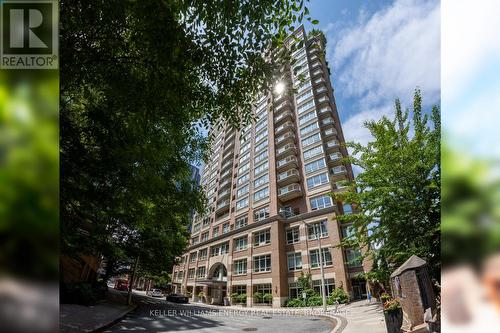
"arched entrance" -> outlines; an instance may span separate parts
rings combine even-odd
[[[227,297],[226,292],[227,294],[227,270],[223,263],[215,263],[210,269],[208,275],[208,279],[210,280],[209,289],[209,294],[212,299],[212,304],[224,304],[224,297]]]

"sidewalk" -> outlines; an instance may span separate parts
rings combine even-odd
[[[126,306],[126,295],[120,293],[110,289],[107,299],[93,306],[87,306],[72,304],[60,304],[60,332],[63,333],[89,332],[93,332],[99,329],[107,327],[124,317],[127,314],[136,308],[136,306]]]
[[[380,303],[370,303],[366,300],[365,300],[352,303],[343,308],[348,311],[346,317],[347,321],[347,325],[344,330],[341,331],[344,333],[357,333],[361,332],[380,333],[387,333],[382,307]]]

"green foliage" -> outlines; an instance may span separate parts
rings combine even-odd
[[[429,262],[431,278],[439,281],[440,269],[440,169],[440,113],[438,107],[434,106],[430,117],[433,123],[429,124],[429,116],[422,113],[422,101],[420,92],[417,88],[414,95],[413,113],[410,121],[408,110],[402,111],[399,99],[395,103],[395,116],[393,120],[384,117],[378,121],[369,121],[364,124],[373,137],[373,141],[364,146],[358,143],[348,143],[353,152],[349,160],[352,164],[360,167],[362,171],[351,185],[352,190],[335,195],[335,199],[352,204],[360,212],[339,217],[342,222],[352,222],[356,232],[355,237],[342,241],[342,246],[357,246],[366,250],[366,255],[372,255],[375,263],[373,270],[377,273],[372,277],[387,281],[389,274],[412,255],[418,255]],[[380,244],[380,250],[374,254],[373,244]]]
[[[391,299],[384,302],[383,306],[384,312],[389,313],[399,311],[401,308],[401,306],[399,302],[395,299]]]
[[[389,294],[385,293],[383,293],[380,297],[381,302],[384,303],[391,299],[391,296]]]
[[[262,297],[262,299],[264,302],[271,303],[273,299],[272,294],[270,293],[264,293]]]
[[[183,252],[187,244],[189,217],[192,211],[203,212],[205,199],[201,190],[192,185],[189,165],[207,157],[209,140],[203,139],[202,127],[217,126],[227,123],[237,127],[250,121],[250,111],[258,93],[267,92],[276,79],[277,71],[289,52],[280,50],[276,63],[266,63],[272,47],[281,48],[293,25],[309,18],[303,1],[293,0],[277,3],[265,1],[254,2],[216,1],[208,5],[202,1],[184,1],[61,0],[60,21],[61,74],[66,79],[61,82],[60,125],[61,190],[61,253],[73,256],[82,254],[103,255],[108,261],[110,270],[129,265],[138,257],[142,273],[160,274],[164,270],[170,271],[175,257]],[[79,229],[85,229],[89,235],[83,235]]]
[[[306,306],[306,304],[303,299],[297,298],[293,299],[288,299],[285,303],[285,307],[302,307]]]
[[[255,292],[253,295],[254,299],[256,302],[257,303],[262,303],[264,294],[260,292]]]
[[[336,302],[343,304],[347,303],[349,301],[349,297],[345,290],[342,288],[335,288],[329,296],[328,299],[328,304],[333,304]]]
[[[237,293],[233,293],[231,296],[232,301],[236,303],[246,303],[247,295],[246,293],[239,294]]]
[[[198,297],[202,298],[205,297],[205,293],[204,292],[200,292],[198,295]]]
[[[300,290],[305,290],[312,289],[312,283],[311,274],[309,273],[304,274],[303,270],[297,280],[297,285]]]
[[[321,306],[323,303],[322,297],[321,296],[316,294],[306,299],[306,302],[307,306]]]

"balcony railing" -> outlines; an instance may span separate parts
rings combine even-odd
[[[318,103],[328,102],[329,100],[327,96],[323,96],[318,99]]]
[[[338,175],[346,173],[347,171],[345,167],[346,166],[337,166],[330,169],[331,174],[336,175]]]
[[[286,111],[286,112],[279,114],[274,120],[275,124],[279,123],[282,120],[286,118],[292,119],[293,115],[294,114],[290,111]]]
[[[230,190],[228,189],[225,190],[220,192],[219,191],[218,196],[219,198],[223,198],[229,195],[230,195]]]
[[[332,148],[339,147],[340,145],[339,141],[337,140],[332,140],[328,142],[327,143],[327,148]]]
[[[275,144],[278,145],[287,141],[295,141],[295,134],[291,132],[288,132],[283,135],[279,137],[275,140]]]
[[[322,74],[323,72],[321,68],[318,69],[314,71],[313,70],[312,76],[315,77]]]
[[[283,197],[293,193],[299,193],[301,192],[301,188],[299,184],[292,184],[285,187],[279,188],[278,192],[278,196]]]
[[[275,133],[276,135],[288,129],[293,128],[293,123],[290,121],[288,121],[279,126],[275,129]]]
[[[334,124],[334,122],[333,118],[329,117],[329,118],[324,119],[321,121],[322,125],[327,125]]]
[[[343,155],[339,152],[337,152],[330,154],[329,157],[331,161],[338,161],[342,159]]]
[[[337,130],[333,128],[329,128],[324,131],[324,135],[327,137],[334,135],[337,135]]]
[[[285,167],[285,166],[294,164],[295,166],[297,163],[297,158],[294,156],[290,156],[286,158],[278,161],[277,164],[277,168],[279,169]]]
[[[277,157],[282,155],[288,152],[295,152],[296,150],[296,146],[297,145],[289,143],[291,144],[287,144],[282,147],[278,149],[277,148],[276,155]]]
[[[327,88],[325,86],[321,86],[320,88],[316,90],[316,92],[317,94],[322,93],[327,91]]]
[[[292,169],[285,172],[279,174],[278,177],[278,181],[282,181],[288,178],[296,176],[299,176],[299,171],[296,169]]]

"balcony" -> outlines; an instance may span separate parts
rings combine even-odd
[[[347,168],[346,170],[345,166],[341,165],[342,166],[337,166],[330,169],[330,173],[333,175],[342,175],[347,173]]]
[[[321,68],[321,63],[318,59],[318,61],[314,62],[311,67],[312,72],[313,71],[318,68]]]
[[[233,139],[234,140],[228,141],[226,141],[224,148],[224,152],[229,151],[227,150],[235,146],[235,140]],[[234,136],[232,137],[234,138]]]
[[[229,187],[230,183],[231,183],[230,179],[228,179],[220,183],[219,188],[220,189],[224,189],[228,187]]]
[[[218,198],[220,199],[225,198],[230,195],[230,189],[225,189],[227,190],[220,191],[218,194]]]
[[[293,118],[293,114],[291,111],[287,111],[285,112],[280,114],[276,117],[274,119],[275,125],[278,125],[281,121],[286,120],[292,120]]]
[[[291,156],[287,157],[278,161],[277,164],[277,170],[280,171],[285,170],[291,167],[297,167],[298,165],[298,161],[296,156]]]
[[[340,144],[338,140],[330,140],[332,141],[328,141],[326,145],[327,147],[327,151],[328,149],[339,148],[340,146]]]
[[[327,117],[329,118],[326,118],[321,121],[321,125],[324,126],[332,125],[333,127],[334,123],[334,119],[331,117]]]
[[[229,176],[229,178],[232,174],[232,170],[230,169],[226,170],[228,171],[223,172],[220,176],[220,177],[221,182],[223,178],[224,179]]]
[[[276,146],[286,143],[294,143],[295,141],[295,135],[294,133],[290,131],[279,137],[275,140],[275,142]]]
[[[293,123],[294,122],[288,121],[279,126],[275,128],[275,135],[278,135],[285,131],[289,129],[293,129],[294,126]]]
[[[317,100],[317,104],[326,103],[327,103],[329,102],[329,98],[327,96],[323,96],[321,97]]]
[[[333,188],[334,186],[334,191],[337,192],[343,191],[348,189],[348,184],[347,186],[346,181],[337,181],[336,183],[335,181]]]
[[[327,88],[325,86],[321,86],[317,89],[316,90],[316,94],[319,94],[327,91]]]
[[[222,172],[233,165],[233,161],[231,160],[230,160],[226,162],[221,166],[221,172]]]
[[[313,78],[319,76],[323,74],[323,72],[321,68],[319,68],[317,69],[312,72],[312,76]]]
[[[297,183],[300,179],[299,171],[296,169],[291,169],[287,171],[279,174],[277,178],[277,181],[280,186],[287,185],[291,183]]]
[[[323,132],[323,133],[325,137],[327,137],[336,136],[337,134],[337,130],[334,128],[329,128],[327,129]]]
[[[284,157],[291,154],[295,155],[297,150],[296,147],[296,145],[292,143],[289,143],[280,148],[276,150],[276,157]]]
[[[231,140],[235,137],[235,131],[236,130],[232,129],[227,133],[226,139],[225,137],[225,141],[226,143]]]
[[[331,116],[331,114],[332,110],[330,106],[326,106],[319,109],[318,110],[319,117]]]
[[[324,83],[326,84],[326,80],[322,77],[319,78],[313,81],[313,84],[316,85]]]
[[[226,161],[231,160],[232,160],[234,151],[230,150],[232,151],[230,151],[223,156],[222,161],[224,165]]]
[[[278,197],[281,202],[283,202],[291,200],[301,196],[302,194],[301,188],[299,184],[295,183],[289,185],[285,187],[279,188],[278,193]]]
[[[340,161],[343,157],[342,153],[338,152],[334,152],[329,155],[329,160],[335,162]]]
[[[218,214],[227,210],[229,210],[229,206],[230,202],[229,200],[224,200],[217,203],[216,213]]]
[[[291,100],[284,100],[275,107],[275,112],[278,113],[283,111],[290,110],[292,105],[290,101]]]

